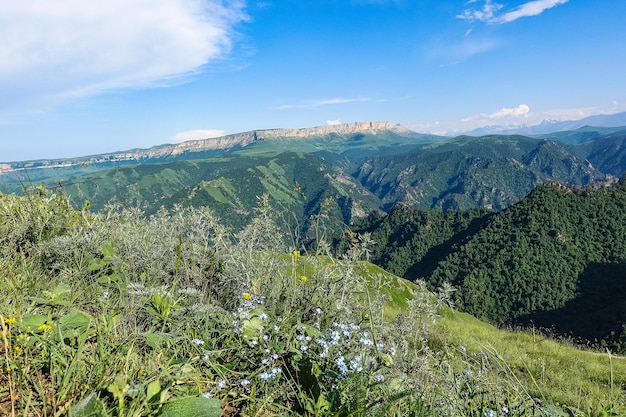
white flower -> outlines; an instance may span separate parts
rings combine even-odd
[[[204,345],[205,343],[204,341],[200,339],[194,338],[192,341],[192,343],[198,346]]]

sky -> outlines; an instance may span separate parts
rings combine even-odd
[[[533,125],[545,120],[574,120],[596,114],[608,114],[626,111],[626,0],[283,0],[109,0],[100,3],[81,0],[0,0],[0,162],[84,156],[268,128],[300,128],[361,121],[391,121],[422,133],[453,134],[485,126]]]

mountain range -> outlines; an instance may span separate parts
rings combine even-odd
[[[79,158],[2,164],[0,174],[0,192],[21,193],[40,184],[69,196],[74,205],[82,208],[88,200],[92,211],[114,210],[116,205],[140,208],[147,216],[178,206],[209,207],[225,227],[237,232],[250,222],[261,197],[266,194],[285,230],[298,247],[313,247],[323,238],[340,246],[345,227],[374,235],[379,244],[372,256],[376,263],[408,279],[424,278],[434,286],[450,281],[459,289],[457,303],[465,311],[499,324],[520,325],[535,323],[585,341],[598,339],[621,351],[626,349],[626,318],[622,280],[626,260],[620,252],[626,229],[620,220],[626,217],[623,178],[626,167],[626,127],[585,127],[533,137],[520,134],[446,137],[420,134],[390,122],[365,122],[314,128],[259,130],[216,138]],[[575,314],[583,303],[589,316],[605,324],[595,327]]]
[[[542,135],[557,132],[573,130],[588,126],[601,127],[613,127],[626,126],[626,111],[620,113],[595,115],[576,120],[565,120],[567,121],[545,119],[541,123],[534,125],[526,125],[526,124],[515,126],[508,125],[504,126],[496,125],[486,126],[460,133],[465,135],[478,136],[493,134],[509,134],[534,135]]]

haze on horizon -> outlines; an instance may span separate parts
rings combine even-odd
[[[419,132],[451,134],[490,125],[507,126],[539,124],[542,120],[576,120],[590,115],[626,112],[626,85],[622,79],[626,55],[626,29],[621,21],[626,14],[626,2],[596,2],[589,0],[440,0],[283,0],[279,1],[211,0],[112,0],[105,2],[27,0],[3,4],[0,11],[0,132],[3,161],[81,156],[269,128],[301,128],[344,122],[387,120]]]

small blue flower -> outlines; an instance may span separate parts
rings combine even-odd
[[[487,417],[496,417],[496,413],[492,410],[489,409],[484,412],[484,416]]]
[[[244,387],[245,387],[251,384],[251,381],[247,379],[244,379],[240,381],[240,384]]]
[[[209,392],[206,392],[202,393],[202,395],[203,397],[208,399],[209,398],[213,397],[213,394]]]
[[[198,346],[204,345],[205,343],[204,341],[200,339],[194,338],[192,341],[192,343]]]

